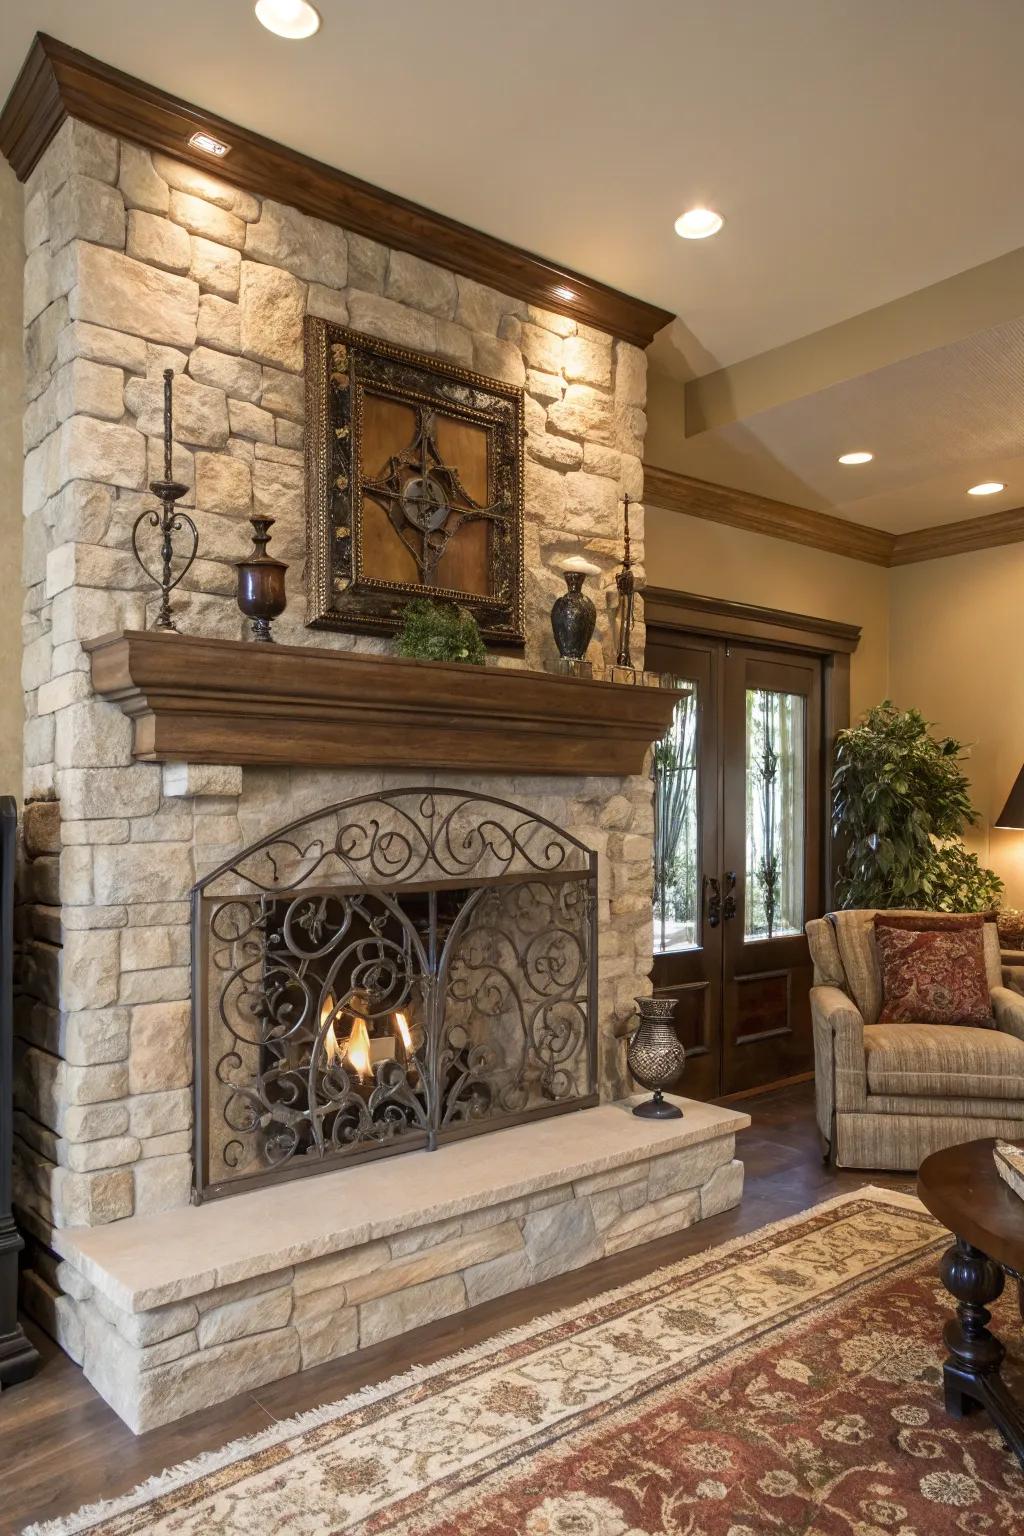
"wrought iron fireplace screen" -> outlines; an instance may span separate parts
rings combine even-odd
[[[193,890],[193,1004],[196,1053],[196,1190],[201,1199],[325,1169],[359,1158],[381,1156],[596,1103],[596,855],[553,823],[505,800],[444,789],[415,787],[363,796],[315,813],[266,837],[200,881]]]

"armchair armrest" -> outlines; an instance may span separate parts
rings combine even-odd
[[[1002,982],[1003,987],[1020,994],[1024,994],[1024,952],[1010,951],[1004,951],[1001,956]]]
[[[991,988],[991,999],[998,1029],[1024,1041],[1024,996],[1006,986]]]
[[[863,1033],[864,1019],[852,999],[837,986],[818,986],[811,989],[810,998],[814,1038],[816,1107],[819,1130],[829,1145],[834,1141],[834,1113],[864,1109],[866,1097],[866,1077]]]

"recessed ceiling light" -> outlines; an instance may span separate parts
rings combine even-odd
[[[703,239],[715,234],[722,228],[724,221],[722,216],[712,210],[704,208],[693,208],[682,214],[675,222],[674,227],[677,234],[684,239]]]
[[[305,0],[256,0],[255,11],[257,18],[264,27],[277,35],[290,40],[300,40],[312,36],[319,28],[321,19],[317,10]]]
[[[211,135],[205,132],[200,131],[193,134],[188,141],[189,146],[199,149],[218,158],[222,158],[229,153],[230,146],[216,139]]]
[[[852,451],[839,456],[838,463],[845,465],[861,465],[872,461],[874,456],[870,451]]]
[[[968,494],[975,496],[985,496],[999,493],[1005,489],[1005,484],[1000,482],[990,481],[992,482],[983,482],[969,488]]]

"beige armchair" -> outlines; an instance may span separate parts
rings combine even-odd
[[[806,929],[815,972],[811,998],[815,1053],[817,1118],[828,1156],[839,1167],[914,1171],[932,1151],[982,1137],[1019,1138],[1024,1132],[1024,995],[1004,986],[996,925],[985,924],[985,953],[993,1010],[993,1028],[878,1022],[882,999],[881,974],[875,943],[874,910],[850,910],[808,922]]]

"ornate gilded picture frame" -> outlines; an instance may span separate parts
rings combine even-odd
[[[488,644],[519,647],[525,643],[523,580],[523,474],[524,406],[522,389],[310,316],[305,322],[307,554],[307,625],[356,633],[389,634],[400,628],[407,603],[423,596],[460,603],[472,612]]]

